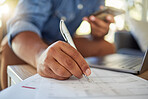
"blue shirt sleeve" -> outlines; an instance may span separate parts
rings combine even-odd
[[[51,0],[20,0],[17,6],[16,11],[13,17],[9,20],[7,25],[8,37],[8,42],[11,47],[12,40],[15,36],[21,32],[27,31],[31,31],[37,33],[41,38],[41,32],[44,25],[46,21],[51,14],[52,12],[51,7],[52,9],[52,4]]]

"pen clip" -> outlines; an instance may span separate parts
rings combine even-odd
[[[60,31],[65,41],[68,42],[68,40],[64,32],[63,31],[62,22],[64,22],[64,20],[60,20]]]

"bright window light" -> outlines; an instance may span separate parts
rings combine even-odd
[[[8,14],[10,9],[9,8],[8,4],[3,4],[5,5],[0,6],[0,14]]]
[[[115,23],[116,27],[118,30],[122,30],[124,28],[125,24],[125,20],[124,17],[126,17],[122,14],[123,15],[119,15],[114,18],[115,19]]]
[[[0,29],[2,26],[2,21],[0,19]]]
[[[83,21],[79,27],[76,32],[77,35],[86,35],[90,34],[91,30],[90,25],[87,21]]]
[[[109,6],[114,7],[120,9],[124,9],[125,6],[123,2],[125,1],[123,0],[106,0],[105,4],[106,2],[106,6]]]
[[[125,24],[124,25],[125,19],[125,15],[119,15],[115,17],[115,23],[110,24],[110,27],[108,35],[106,36],[105,37],[106,40],[112,43],[114,42],[114,34],[116,31],[117,30],[122,30],[123,29]],[[125,10],[125,5],[126,7],[125,2],[125,0],[105,0],[105,6],[109,6],[119,9]],[[86,21],[83,21],[79,27],[76,32],[77,35],[87,35],[91,33],[91,28],[90,24]]]
[[[7,0],[0,0],[0,4],[2,4]]]

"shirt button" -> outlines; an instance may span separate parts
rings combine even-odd
[[[83,5],[82,4],[78,4],[77,7],[79,10],[83,9]]]
[[[62,20],[66,21],[66,17],[64,16],[62,16],[61,19],[64,19]]]

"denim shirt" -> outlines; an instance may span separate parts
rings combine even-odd
[[[83,16],[87,16],[94,12],[98,10],[100,5],[104,5],[104,0],[20,0],[18,4],[15,12],[13,17],[8,21],[8,26],[7,26],[9,42],[9,43],[11,47],[11,42],[14,37],[21,32],[26,31],[31,31],[37,33],[42,39],[48,43],[50,42],[50,43],[57,40],[63,40],[63,39],[60,33],[59,25],[60,19],[64,19],[68,29],[73,37],[76,30],[82,21]]]

